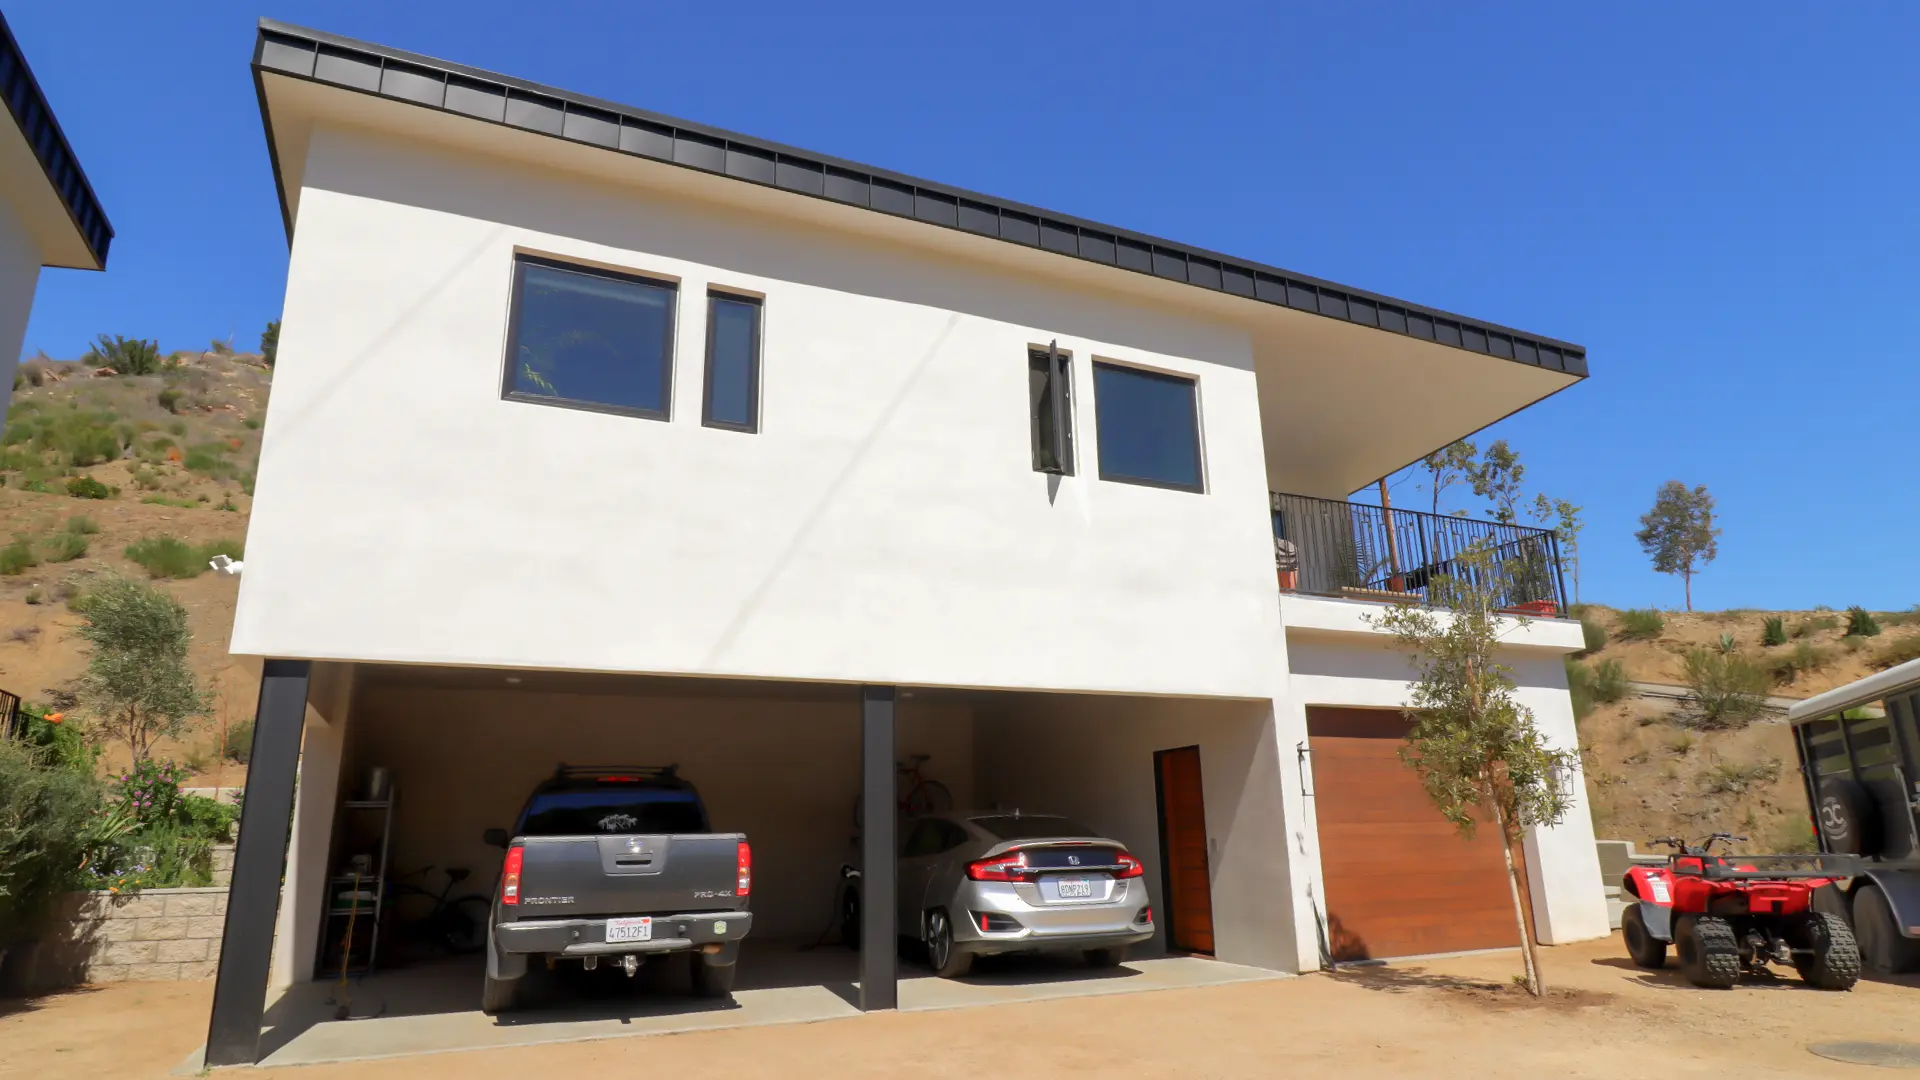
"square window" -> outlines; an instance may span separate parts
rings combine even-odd
[[[1034,471],[1065,475],[1074,475],[1074,459],[1072,434],[1071,354],[1051,346],[1045,349],[1033,348],[1029,350],[1029,381],[1030,424]]]
[[[1104,479],[1197,492],[1203,491],[1196,385],[1194,379],[1106,363],[1094,363],[1094,385],[1100,477]]]
[[[757,299],[722,293],[708,293],[707,356],[704,393],[703,422],[708,426],[748,432],[757,432],[761,304]]]
[[[669,415],[675,284],[522,256],[516,261],[504,396],[514,400],[538,402],[662,419]]]

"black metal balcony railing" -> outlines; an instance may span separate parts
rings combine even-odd
[[[1291,542],[1299,561],[1291,586],[1295,591],[1331,595],[1412,595],[1424,599],[1430,582],[1442,576],[1478,576],[1496,597],[1500,608],[1550,615],[1566,611],[1565,591],[1556,535],[1549,530],[1364,504],[1272,492],[1271,507],[1275,538]],[[1474,547],[1483,547],[1491,557],[1472,566],[1460,558]],[[1285,567],[1281,571],[1283,587],[1289,582]]]

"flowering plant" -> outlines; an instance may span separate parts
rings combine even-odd
[[[184,770],[170,761],[164,762],[142,759],[118,776],[118,795],[123,805],[141,826],[169,821],[173,818],[182,798],[179,786]]]

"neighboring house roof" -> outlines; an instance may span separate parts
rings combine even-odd
[[[374,44],[262,19],[252,63],[271,149],[273,142],[262,73],[293,77],[715,174],[1089,261],[1580,377],[1588,375],[1585,347],[1391,298],[1240,258],[622,105]],[[283,183],[279,192],[289,237],[293,226]]]
[[[0,93],[26,144],[39,164],[53,193],[64,206],[88,258],[63,259],[56,255],[48,264],[83,269],[104,269],[114,231],[6,21],[0,15]]]

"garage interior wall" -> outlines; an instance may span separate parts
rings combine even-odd
[[[1535,900],[1535,934],[1543,944],[1560,944],[1606,936],[1610,931],[1592,823],[1583,784],[1574,777],[1571,787],[1573,803],[1565,819],[1558,826],[1530,829],[1524,839],[1529,883]],[[1406,653],[1395,651],[1390,641],[1362,635],[1295,633],[1287,634],[1291,700],[1295,708],[1317,705],[1399,709],[1408,701],[1412,675]],[[1560,654],[1543,649],[1508,649],[1499,657],[1511,670],[1517,683],[1516,700],[1532,711],[1536,725],[1553,748],[1577,752],[1579,740]],[[1317,838],[1313,847],[1315,864],[1320,859]]]
[[[373,765],[388,769],[397,794],[391,870],[398,875],[425,865],[470,867],[474,874],[455,894],[493,889],[502,853],[480,841],[486,827],[509,828],[530,790],[558,764],[673,765],[702,792],[714,830],[745,832],[754,847],[756,938],[813,939],[832,916],[841,863],[857,862],[852,815],[860,767],[859,700],[850,687],[844,700],[786,700],[742,696],[659,697],[375,685],[364,687],[355,706],[346,783],[354,791]],[[972,716],[966,704],[923,702],[903,699],[897,717],[899,755],[931,754],[925,772],[948,786],[960,804],[972,798]],[[444,879],[434,873],[423,883],[436,891]]]
[[[1299,970],[1280,765],[1270,701],[1067,695],[1024,695],[976,708],[974,777],[983,807],[1066,814],[1123,843],[1145,864],[1145,878],[1156,912],[1155,951],[1164,950],[1166,929],[1154,760],[1155,751],[1199,745],[1203,778],[1216,957],[1224,961],[1288,971]]]

